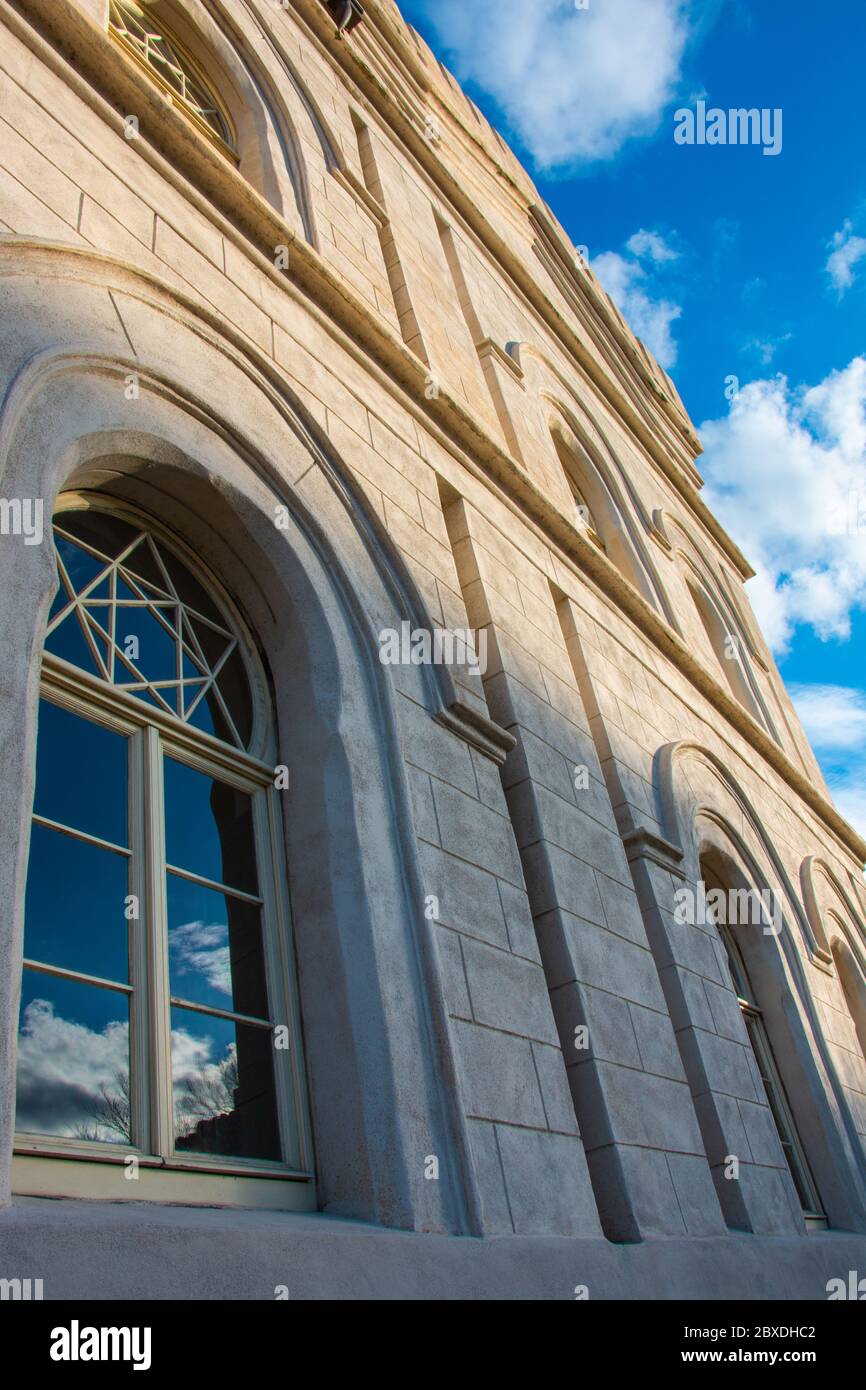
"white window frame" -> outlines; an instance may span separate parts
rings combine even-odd
[[[116,1200],[160,1200],[313,1210],[316,1198],[289,903],[280,808],[273,760],[234,748],[57,657],[43,651],[41,697],[129,739],[128,826],[131,870],[128,891],[140,901],[139,921],[131,923],[130,1114],[142,1147],[16,1132],[13,1190],[33,1195],[66,1194]],[[164,829],[163,762],[165,755],[251,796],[270,1019],[289,1029],[289,1048],[273,1049],[275,1090],[283,1161],[242,1160],[174,1151],[171,1045]],[[182,544],[149,516],[118,502],[75,494],[61,499],[57,511],[92,507],[150,531],[176,555],[212,596],[238,640],[253,689],[254,726],[251,744],[266,753],[272,746],[272,730],[263,719],[264,675],[236,611],[212,576],[203,572]],[[138,1171],[137,1181],[106,1180],[105,1164]],[[77,972],[50,968],[42,972],[74,979]]]
[[[734,966],[731,972],[733,985],[760,1076],[766,1099],[801,1206],[805,1223],[810,1229],[827,1229],[828,1223],[802,1141],[790,1106],[761,1008],[756,1003],[748,970],[738,943],[729,925],[716,925],[728,955]]]

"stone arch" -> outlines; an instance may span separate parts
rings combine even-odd
[[[835,973],[836,996],[828,999],[829,1006],[843,1016],[839,1019],[831,1018],[836,1045],[847,1053],[841,1060],[851,1091],[866,1096],[866,932],[856,897],[825,859],[813,856],[805,860],[801,868],[801,881],[806,909],[816,935],[821,943],[822,955],[829,973]],[[858,1100],[861,1113],[861,1132],[866,1150],[866,1106]],[[861,1056],[856,1056],[858,1045]]]
[[[272,76],[245,30],[258,25],[251,10],[245,6],[247,25],[240,26],[220,0],[214,5],[206,5],[203,0],[158,0],[150,6],[157,21],[162,17],[204,69],[226,105],[236,130],[240,173],[293,226],[313,245],[317,244],[313,206],[307,170],[298,135],[298,118],[306,122],[306,114],[293,85],[281,86]]]
[[[862,967],[844,933],[833,940],[832,949],[833,956],[842,989],[865,1062],[866,1060],[866,984]]]
[[[866,976],[866,926],[853,893],[848,890],[842,880],[826,860],[819,856],[810,856],[803,861],[800,876],[803,898],[810,924],[825,964],[830,962],[834,939],[843,939],[862,973]],[[824,922],[832,915],[834,930],[829,932]]]
[[[677,621],[643,537],[651,530],[651,521],[627,473],[600,423],[593,416],[584,401],[578,402],[569,386],[546,354],[529,343],[510,343],[509,352],[524,373],[528,392],[534,393],[542,416],[541,422],[555,470],[565,483],[571,472],[586,491],[589,505],[603,527],[612,562],[653,608],[661,611],[669,623],[677,628]],[[558,492],[568,492],[567,487],[560,486]]]
[[[424,899],[390,681],[377,658],[377,631],[423,615],[423,605],[347,472],[288,393],[272,367],[238,336],[150,278],[99,255],[20,243],[0,248],[5,304],[0,358],[13,364],[0,411],[0,476],[4,495],[44,499],[46,519],[61,489],[80,488],[122,497],[171,526],[224,584],[256,636],[273,685],[281,757],[289,765],[303,817],[283,816],[321,1204],[328,1210],[390,1226],[466,1232],[478,1229],[477,1207],[434,948],[423,913]],[[15,1039],[41,646],[56,576],[51,544],[31,545],[0,545],[0,578],[19,621],[10,637],[0,748],[17,794],[6,803],[7,829],[0,850],[0,890],[12,908],[0,926],[2,1017],[2,1182],[6,1188],[14,1101]],[[393,676],[435,713],[441,701],[440,673],[400,668]],[[444,1181],[424,1182],[423,1158],[437,1153]],[[123,389],[135,373],[139,395],[130,400]],[[277,505],[286,509],[286,529],[273,525]]]
[[[258,36],[273,53],[281,71],[288,81],[290,91],[281,85],[280,90],[297,124],[301,110],[305,112],[313,135],[320,148],[324,165],[329,170],[343,167],[341,146],[333,125],[319,102],[302,77],[297,63],[293,60],[290,50],[281,42],[278,32],[259,23],[250,0],[240,0],[241,5],[258,31]],[[221,11],[226,14],[225,0],[219,0]]]
[[[663,592],[652,570],[632,515],[635,502],[616,462],[606,450],[592,439],[573,413],[560,403],[545,395],[541,397],[548,407],[548,427],[566,477],[575,482],[587,500],[609,557],[624,576],[654,608],[658,608],[663,600]]]
[[[665,837],[681,852],[686,881],[694,887],[700,882],[702,860],[710,862],[724,882],[735,889],[770,893],[778,914],[776,932],[748,931],[741,940],[748,970],[761,997],[783,1081],[832,1226],[866,1228],[866,1186],[856,1122],[823,1028],[807,972],[806,961],[821,961],[820,946],[795,888],[749,796],[718,757],[699,744],[685,741],[664,746],[657,755],[659,795]]]
[[[771,734],[779,742],[779,735],[755,674],[754,665],[757,655],[751,634],[740,607],[733,601],[713,568],[699,553],[693,541],[676,519],[661,511],[658,516],[661,533],[670,544],[687,593],[690,597],[708,642],[734,696]]]

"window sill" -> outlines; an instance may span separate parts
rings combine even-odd
[[[822,1233],[827,1232],[830,1228],[828,1219],[825,1215],[811,1214],[804,1214],[804,1219],[806,1230],[809,1234],[816,1232]]]
[[[266,1174],[260,1171],[240,1170],[218,1172],[187,1166],[156,1165],[141,1160],[135,1177],[130,1176],[125,1154],[113,1160],[95,1162],[88,1159],[17,1153],[12,1163],[12,1189],[15,1196],[69,1198],[108,1202],[155,1202],[179,1205],[312,1212],[317,1209],[315,1184],[310,1178],[272,1170]]]

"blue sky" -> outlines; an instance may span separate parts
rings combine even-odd
[[[749,586],[750,597],[842,811],[866,834],[866,171],[866,104],[862,101],[866,8],[860,0],[823,7],[810,0],[603,0],[559,0],[400,0],[401,9],[514,148],[574,242],[588,247],[591,264],[632,325],[670,372],[703,439],[706,497],[759,573]],[[675,113],[700,101],[725,111],[742,107],[781,111],[781,150],[766,156],[760,145],[676,144]]]

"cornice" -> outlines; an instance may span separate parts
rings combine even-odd
[[[404,393],[400,402],[453,454],[474,474],[499,485],[505,501],[569,568],[588,577],[690,681],[838,837],[861,864],[866,858],[866,844],[738,701],[721,686],[672,629],[588,538],[569,521],[532,479],[445,388],[427,398],[427,369],[387,324],[372,315],[358,294],[316,251],[300,238],[233,168],[174,109],[166,105],[155,86],[130,64],[118,63],[111,40],[70,0],[0,0],[0,18],[121,134],[126,111],[139,113],[142,135],[138,150],[196,206],[205,211],[269,278],[290,294],[302,290],[311,310],[324,314],[345,350],[382,371],[390,390]],[[292,271],[282,273],[274,267],[273,248],[288,244]],[[24,9],[42,22],[55,41],[52,49],[20,13]],[[690,508],[711,515],[691,488]],[[114,99],[112,107],[98,93],[108,88]],[[330,17],[321,9],[322,22],[330,29]],[[253,345],[241,334],[247,352]],[[21,237],[22,246],[35,240]]]
[[[396,368],[390,348],[382,358],[383,340],[395,337],[344,279],[288,227],[272,207],[204,139],[197,139],[183,116],[163,100],[153,83],[130,63],[117,62],[117,49],[98,25],[71,0],[0,0],[0,13],[20,11],[32,15],[56,45],[95,89],[122,115],[133,109],[139,116],[143,145],[150,143],[260,249],[270,256],[277,245],[291,246],[292,276],[344,325],[348,314],[355,335],[379,361],[390,359],[402,386],[408,385],[405,369]],[[596,358],[532,278],[523,263],[498,236],[380,80],[359,57],[353,39],[336,39],[331,14],[316,0],[295,0],[295,10],[334,61],[342,65],[393,125],[436,183],[441,185],[476,234],[575,357],[588,378],[660,468],[698,520],[707,529],[743,577],[751,575],[749,565],[641,415],[600,368]],[[615,318],[609,307],[604,312],[604,331],[616,333]],[[375,4],[368,6],[368,17],[381,18]],[[415,380],[417,360],[401,350],[401,356],[411,358]],[[471,433],[484,433],[473,419]],[[654,399],[657,387],[648,388]]]
[[[675,876],[683,880],[687,877],[683,865],[684,853],[682,849],[663,837],[652,832],[644,826],[624,832],[622,838],[629,864],[641,859],[650,861]]]
[[[303,15],[335,61],[340,64],[470,228],[481,243],[583,370],[596,388],[657,465],[744,578],[752,573],[742,553],[699,497],[700,476],[692,465],[703,449],[687,415],[679,410],[641,359],[637,342],[622,324],[606,297],[588,275],[574,281],[603,332],[610,334],[619,345],[649,399],[669,429],[673,429],[686,458],[676,463],[623,390],[618,387],[558,308],[534,280],[524,260],[498,235],[428,140],[365,61],[355,45],[332,42],[318,0],[295,0],[296,10]],[[417,55],[411,54],[408,32],[401,38],[404,59],[423,72]],[[381,24],[381,9],[376,0],[368,0],[368,15]],[[525,209],[528,218],[534,205],[540,216],[539,206],[527,203]],[[550,237],[557,233],[547,217]]]

